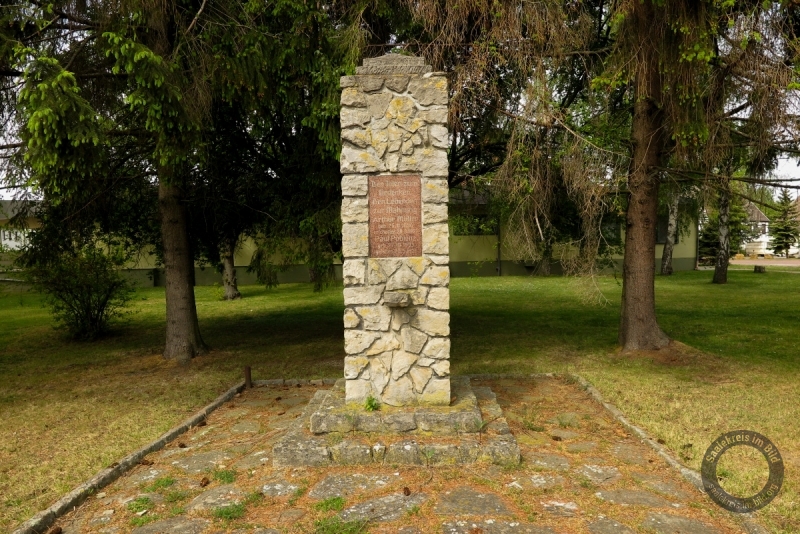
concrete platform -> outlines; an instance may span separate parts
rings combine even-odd
[[[456,377],[451,381],[452,401],[450,406],[396,408],[384,406],[375,411],[366,411],[362,406],[345,403],[344,380],[339,380],[331,390],[317,392],[295,424],[273,448],[273,466],[278,467],[387,464],[398,465],[451,465],[484,462],[499,464],[515,464],[520,462],[519,447],[491,390],[486,387],[472,388],[468,378]]]

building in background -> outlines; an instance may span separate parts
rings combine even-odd
[[[18,250],[22,248],[26,242],[28,233],[30,232],[30,228],[37,225],[35,220],[26,221],[28,229],[22,230],[10,227],[9,220],[18,213],[17,202],[13,200],[0,200],[0,250],[11,251]]]
[[[746,202],[744,206],[750,224],[754,232],[758,233],[757,237],[749,242],[745,243],[745,254],[749,256],[751,255],[762,256],[766,254],[772,254],[772,250],[769,248],[770,244],[769,227],[770,219],[754,204],[750,202]]]

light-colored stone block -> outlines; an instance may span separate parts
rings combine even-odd
[[[416,306],[420,305],[424,305],[427,299],[427,295],[430,287],[425,286],[421,286],[416,289],[410,292],[412,304]]]
[[[409,315],[404,309],[395,308],[392,313],[392,317],[391,326],[392,330],[397,331],[401,329],[403,325],[407,324],[411,320]]]
[[[431,125],[428,129],[429,137],[431,145],[434,147],[446,149],[450,146],[449,132],[446,126],[438,124],[436,125]]]
[[[406,352],[402,350],[394,351],[392,362],[391,376],[393,380],[397,380],[406,373],[414,364],[418,358],[416,354]]]
[[[347,380],[345,386],[345,399],[347,403],[355,403],[362,404],[368,397],[373,395],[372,384],[370,380],[360,379],[354,380]]]
[[[449,359],[444,359],[442,360],[438,360],[433,365],[432,363],[431,368],[435,373],[439,377],[445,377],[450,375],[450,363]]]
[[[407,352],[417,354],[419,354],[427,341],[428,337],[426,334],[416,329],[406,325],[401,331],[401,337],[403,345],[403,349]]]
[[[450,404],[451,397],[450,384],[449,378],[431,378],[419,399],[421,404],[438,405],[442,405],[446,406]]]
[[[386,76],[384,84],[386,88],[396,93],[403,93],[406,89],[408,85],[409,81],[409,76],[397,75],[393,76]]]
[[[341,186],[343,196],[366,196],[368,192],[368,177],[364,175],[358,174],[356,175],[345,175],[342,177]]]
[[[415,393],[420,394],[423,392],[433,374],[431,369],[427,367],[414,366],[410,370],[408,375],[411,379]]]
[[[343,282],[345,286],[362,285],[365,283],[365,259],[345,259],[342,266],[343,276]]]
[[[356,85],[356,81],[354,76],[343,76],[341,77],[340,78],[340,88],[345,89],[343,88],[353,87]]]
[[[366,330],[387,331],[389,330],[392,314],[390,308],[380,305],[375,306],[359,307],[355,308],[355,310],[361,317],[363,322],[363,326]]]
[[[430,266],[425,272],[420,279],[420,283],[422,284],[434,286],[448,286],[450,278],[449,273],[449,266]]]
[[[371,118],[370,114],[366,110],[359,108],[343,108],[341,111],[340,118],[341,128],[346,129],[355,126],[362,126],[370,122]]]
[[[385,110],[384,117],[393,120],[399,125],[409,123],[414,117],[416,113],[416,107],[413,100],[409,97],[405,96],[396,96],[398,97],[391,98]]]
[[[418,162],[415,168],[422,173],[422,177],[447,177],[449,172],[449,164],[446,150],[433,147],[421,147],[415,151],[414,156]]]
[[[372,138],[369,130],[365,130],[361,128],[351,128],[349,129],[342,130],[342,140],[352,144],[359,148],[365,148],[372,144]]]
[[[383,86],[384,81],[382,76],[374,76],[368,75],[360,76],[355,76],[355,80],[358,86],[362,91],[367,92],[372,92],[379,91]]]
[[[367,286],[363,287],[349,287],[344,289],[344,301],[346,306],[357,305],[364,305],[377,304],[382,296],[384,286]]]
[[[345,310],[343,319],[344,327],[348,329],[353,329],[359,326],[361,321],[360,318],[356,312],[349,308],[346,308]]]
[[[365,149],[356,148],[348,145],[343,145],[340,160],[340,170],[343,174],[354,173],[372,173],[384,171],[387,169],[386,165],[374,151],[370,146]]]
[[[378,119],[385,118],[390,101],[394,98],[394,94],[387,92],[370,94],[366,96],[366,102],[371,118]]]
[[[449,265],[449,255],[426,255],[427,258],[431,260],[431,262],[437,265]]]
[[[422,274],[431,262],[427,258],[423,257],[416,257],[412,258],[408,258],[405,262],[412,271],[419,276],[423,275]]]
[[[449,359],[451,342],[449,338],[439,337],[435,337],[430,339],[423,349],[422,354],[425,357],[433,359]]]
[[[391,351],[400,348],[400,342],[396,336],[383,334],[365,351],[365,355],[371,356]]]
[[[436,178],[423,178],[422,187],[422,199],[423,203],[447,203],[449,194],[448,184],[446,179]]]
[[[391,375],[392,352],[388,352],[371,358],[370,363],[370,374],[374,390],[379,394],[381,394],[388,383]]]
[[[368,224],[364,223],[356,223],[354,224],[343,224],[342,231],[342,253],[345,258],[360,257],[368,256],[369,252],[368,229]]]
[[[387,291],[388,290],[413,289],[417,287],[419,283],[419,276],[414,273],[408,266],[404,265],[388,278],[386,286]]]
[[[431,308],[439,310],[449,310],[449,288],[445,287],[434,287],[429,291],[426,304]]]
[[[369,218],[368,211],[367,198],[363,197],[343,197],[341,211],[341,218],[343,223],[363,223],[368,222]]]
[[[411,318],[410,325],[432,336],[449,336],[450,333],[449,324],[450,317],[448,312],[431,310],[422,308],[418,310],[415,316]]]
[[[413,390],[413,384],[408,376],[405,375],[395,380],[390,380],[383,392],[381,396],[382,402],[391,406],[405,406],[417,404],[417,400]]]
[[[417,111],[417,117],[429,124],[440,124],[445,125],[448,121],[448,111],[447,106],[441,105],[443,106],[431,106],[424,110]]]
[[[349,380],[358,378],[361,373],[364,369],[370,363],[369,359],[363,356],[347,356],[345,359],[345,378]]]
[[[365,95],[355,87],[347,87],[342,92],[340,101],[342,106],[347,107],[353,107],[362,108],[367,106]]]
[[[448,220],[448,205],[444,204],[424,203],[422,206],[422,221],[425,226],[433,223],[446,223]]]
[[[444,255],[449,254],[449,228],[447,223],[439,223],[423,227],[422,238],[423,254],[435,254]]]
[[[349,355],[357,355],[364,352],[373,345],[374,342],[380,338],[380,332],[369,332],[362,330],[345,330],[345,352]]]
[[[415,77],[410,80],[408,87],[408,91],[421,106],[440,105],[447,105],[448,101],[448,96],[447,79],[443,76],[431,76],[427,78],[423,77]]]

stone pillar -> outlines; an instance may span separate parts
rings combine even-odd
[[[422,58],[393,54],[365,60],[354,76],[341,77],[342,189],[343,255],[346,401],[361,403],[370,396],[390,406],[448,405],[450,401],[449,283],[447,117],[448,92],[445,74],[432,72]]]

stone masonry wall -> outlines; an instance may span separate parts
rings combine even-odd
[[[369,395],[390,406],[448,405],[450,401],[449,261],[447,212],[448,192],[447,82],[443,73],[433,73],[422,58],[388,54],[380,58],[366,59],[355,75],[341,77],[342,174],[343,269],[345,310],[344,314],[346,401],[362,403]],[[369,246],[369,176],[418,175],[421,181],[422,257],[371,258]]]

